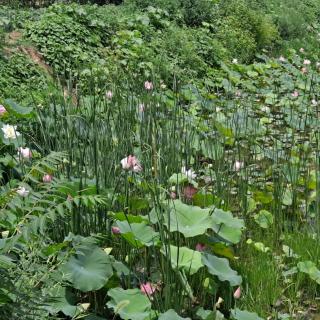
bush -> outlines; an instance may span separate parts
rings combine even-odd
[[[272,47],[279,36],[277,28],[269,17],[265,15],[260,11],[252,9],[246,0],[237,1],[233,0],[229,2],[221,2],[218,7],[218,11],[216,15],[216,19],[218,26],[217,36],[230,52],[233,57],[237,57],[244,61],[248,61],[252,60],[257,51],[267,47]]]
[[[30,24],[27,31],[27,36],[32,40],[43,55],[45,59],[54,69],[59,74],[63,74],[67,76],[71,73],[74,77],[77,74],[76,70],[83,65],[89,64],[98,57],[96,53],[98,47],[101,46],[101,40],[98,34],[96,34],[87,29],[84,25],[79,23],[70,17],[64,14],[59,14],[49,11],[42,16],[40,20]]]

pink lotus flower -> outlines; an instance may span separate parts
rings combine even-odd
[[[148,295],[152,295],[154,294],[156,290],[156,286],[153,284],[149,282],[144,283],[146,284],[141,284],[140,287],[141,292],[144,294]]]
[[[116,226],[112,226],[111,230],[113,234],[120,234],[121,233],[120,228]]]
[[[174,200],[175,199],[177,198],[177,194],[175,192],[171,192],[170,194],[170,198]]]
[[[304,74],[305,74],[309,71],[308,70],[306,67],[302,67],[301,69],[301,73]]]
[[[18,155],[25,159],[29,159],[32,158],[32,153],[30,149],[29,148],[25,148],[19,147],[18,150]]]
[[[307,59],[305,59],[303,63],[305,65],[310,65],[311,63],[311,61]]]
[[[113,92],[109,90],[109,91],[106,92],[106,96],[108,99],[112,99],[113,95]]]
[[[0,105],[0,116],[2,116],[7,112],[6,108],[2,105]]]
[[[285,62],[287,60],[282,56],[280,56],[279,59],[280,62]]]
[[[305,51],[304,48],[300,48],[299,51],[301,53],[303,53]]]
[[[197,243],[196,248],[195,246],[196,251],[203,252],[206,248],[205,244],[199,243]]]
[[[241,289],[239,286],[234,293],[233,295],[235,299],[240,299],[241,295]]]
[[[294,96],[295,98],[299,96],[299,92],[296,90],[291,94],[293,98]]]
[[[189,185],[183,188],[183,193],[184,197],[190,200],[192,200],[194,195],[197,193],[198,189],[197,189],[191,185]]]
[[[50,183],[52,181],[53,177],[53,176],[49,174],[45,174],[47,175],[44,175],[42,180],[43,180],[44,183]]]
[[[149,81],[146,81],[144,84],[145,89],[148,90],[152,90],[153,88],[153,83]]]
[[[121,164],[123,169],[132,171],[137,173],[142,171],[142,167],[139,160],[134,156],[130,155],[129,156],[121,160]]]

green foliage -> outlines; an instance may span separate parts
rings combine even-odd
[[[46,60],[54,69],[59,74],[70,76],[77,76],[76,69],[81,69],[83,65],[86,65],[91,63],[98,58],[97,52],[100,45],[100,38],[98,34],[91,33],[84,25],[77,22],[67,15],[48,11],[42,16],[40,20],[33,23],[28,26],[27,36],[35,43]]]
[[[24,103],[28,104],[34,101],[42,101],[46,90],[50,84],[50,81],[48,84],[48,77],[37,67],[35,63],[23,55],[16,53],[9,57],[0,59],[0,71],[2,75],[0,82],[0,94],[2,98],[12,98]]]

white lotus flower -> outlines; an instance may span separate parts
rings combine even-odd
[[[7,139],[16,139],[21,134],[17,131],[16,130],[17,126],[14,126],[6,124],[4,126],[3,124],[2,130],[4,134],[4,138]]]
[[[181,173],[187,176],[189,180],[190,179],[194,179],[198,176],[197,175],[192,169],[186,170],[186,169],[185,165],[183,168],[182,166]]]
[[[15,191],[22,197],[27,197],[30,191],[28,190],[24,187],[21,187],[21,186]]]
[[[236,171],[240,171],[240,169],[241,169],[244,167],[244,163],[240,161],[236,160],[238,161],[235,161],[234,166],[234,170]]]

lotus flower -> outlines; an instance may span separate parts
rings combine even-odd
[[[113,92],[109,90],[109,91],[106,92],[106,96],[108,99],[112,99],[113,95]]]
[[[303,63],[305,65],[310,65],[311,63],[311,61],[307,59],[305,59]]]
[[[183,168],[182,166],[181,173],[187,176],[189,180],[190,179],[195,179],[197,176],[193,170],[192,169],[186,170],[186,169],[185,165]]]
[[[2,116],[7,112],[6,108],[2,105],[0,105],[0,116]]]
[[[234,169],[235,171],[239,171],[244,167],[244,163],[243,162],[236,160],[238,161],[235,161],[234,165]]]
[[[197,250],[195,251],[203,252],[206,248],[205,244],[199,243],[197,243],[195,249]]]
[[[240,299],[241,295],[241,289],[239,286],[234,293],[234,295],[233,295],[235,299]]]
[[[120,234],[121,233],[120,228],[116,226],[112,226],[111,230],[113,234]]]
[[[146,81],[144,84],[145,89],[148,90],[152,90],[153,88],[153,83],[149,81]]]
[[[30,149],[29,148],[25,148],[19,147],[18,150],[18,155],[22,157],[23,158],[28,159],[32,158],[32,153]]]
[[[189,185],[183,188],[183,193],[184,197],[190,200],[192,200],[194,195],[197,193],[198,189],[192,186],[193,185]]]
[[[123,169],[125,170],[129,170],[137,173],[142,171],[142,167],[140,162],[135,156],[129,155],[129,156],[121,160],[121,164]]]
[[[15,191],[22,197],[27,197],[30,191],[28,190],[24,187],[21,187],[21,186]]]
[[[17,126],[14,126],[6,124],[4,126],[3,124],[2,130],[4,134],[4,138],[7,139],[16,139],[21,134],[17,131],[16,130]]]
[[[305,51],[304,48],[300,48],[299,51],[301,53],[303,53]]]
[[[43,179],[42,179],[44,183],[50,183],[52,181],[53,177],[53,176],[49,174],[45,174],[43,177]]]
[[[295,98],[299,96],[299,92],[296,90],[291,94],[293,98],[294,96]]]
[[[285,62],[287,60],[282,56],[280,56],[279,59],[280,62]]]
[[[238,64],[238,59],[234,58],[232,61],[233,64]]]
[[[152,295],[154,294],[156,290],[156,286],[153,284],[149,282],[144,283],[146,284],[141,284],[140,287],[141,292],[144,294],[148,295]]]
[[[220,296],[218,299],[218,300],[215,305],[216,308],[219,309],[221,305],[224,301]]]

